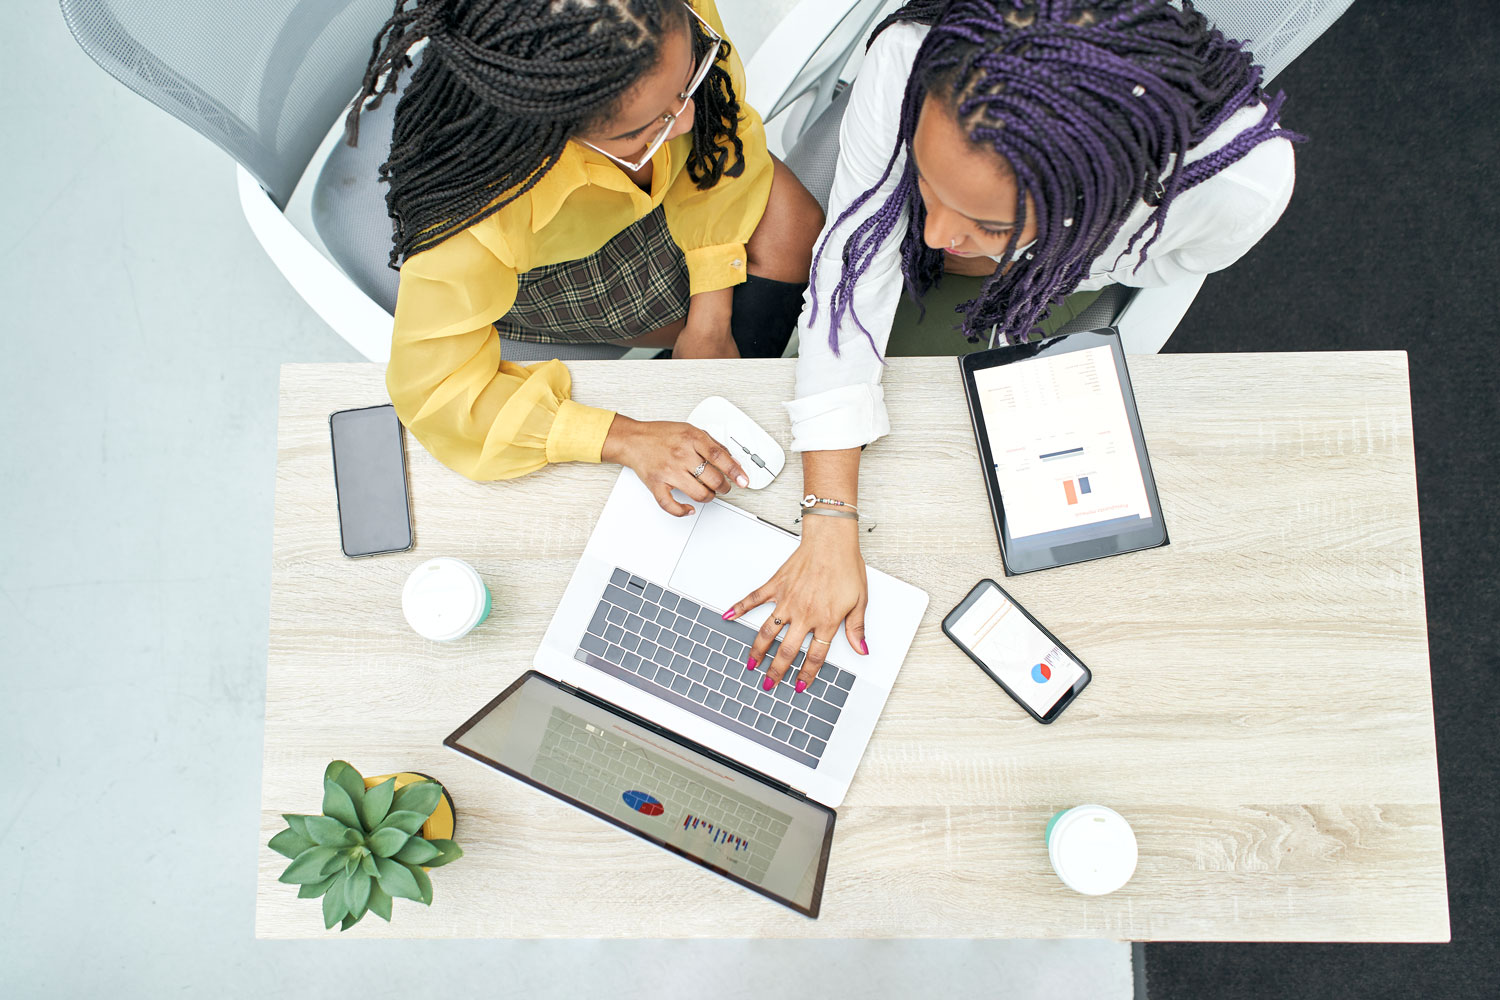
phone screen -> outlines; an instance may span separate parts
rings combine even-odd
[[[1086,685],[1090,675],[1086,667],[1036,623],[992,581],[983,581],[944,622],[948,635],[975,658],[1002,686],[1037,718],[1045,721],[1051,712],[1062,707]]]
[[[334,470],[343,553],[351,557],[403,551],[412,546],[402,428],[392,405],[340,411],[330,416]]]

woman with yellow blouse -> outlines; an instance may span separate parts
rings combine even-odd
[[[780,356],[796,324],[822,214],[811,194],[767,150],[761,120],[738,96],[744,92],[744,68],[726,40],[714,0],[419,0],[402,0],[377,36],[363,91],[350,114],[349,141],[357,141],[358,112],[394,92],[415,43],[427,43],[397,106],[389,162],[382,164],[400,279],[387,387],[402,421],[436,458],[474,480],[510,478],[562,461],[613,461],[633,468],[668,512],[681,516],[694,509],[671,498],[673,487],[701,501],[746,482],[742,469],[711,438],[686,423],[641,421],[571,400],[569,372],[558,360],[523,367],[500,357],[500,337],[546,343],[587,341],[670,348],[676,358]]]

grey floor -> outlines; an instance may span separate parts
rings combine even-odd
[[[265,259],[239,214],[226,155],[109,79],[76,48],[51,2],[31,0],[7,9],[14,39],[0,100],[0,345],[0,665],[0,759],[7,777],[0,792],[0,995],[58,997],[196,995],[440,995],[439,990],[545,997],[587,992],[621,998],[709,981],[721,996],[801,995],[1122,998],[1132,995],[1128,945],[1110,942],[405,942],[254,942],[252,935],[269,572],[277,367],[281,362],[355,360],[354,352],[322,325]],[[747,53],[760,36],[733,28],[747,0],[726,16]]]

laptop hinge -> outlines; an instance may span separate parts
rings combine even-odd
[[[740,762],[731,759],[683,735],[638,716],[619,706],[606,701],[599,696],[564,681],[554,679],[554,683],[568,693],[627,716],[633,721],[658,734],[667,736],[710,758],[747,773],[779,791],[805,801],[815,802],[803,791]]]

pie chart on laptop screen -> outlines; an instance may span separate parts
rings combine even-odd
[[[659,800],[644,792],[636,790],[630,790],[623,793],[622,798],[627,806],[647,816],[660,816],[664,810],[663,806]]]

